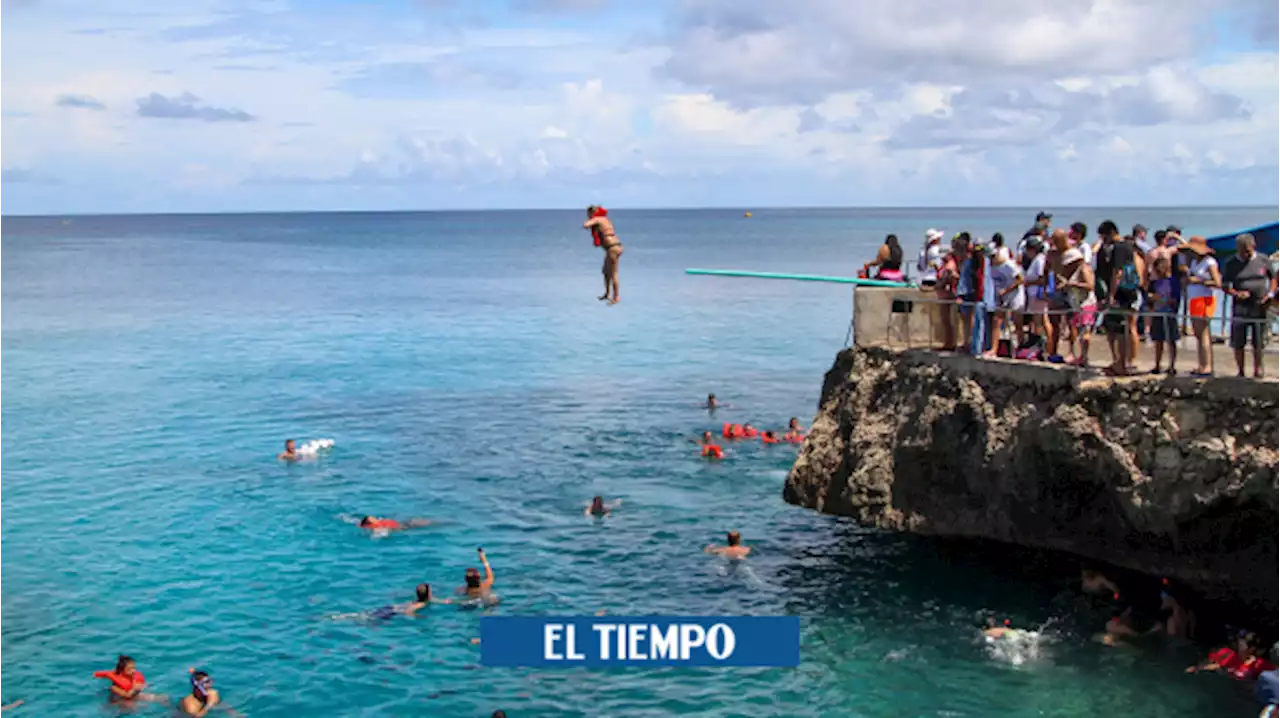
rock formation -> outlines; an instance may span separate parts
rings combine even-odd
[[[784,498],[791,503],[853,518],[866,525],[930,535],[976,537],[1065,552],[1153,575],[1175,578],[1208,597],[1240,599],[1257,611],[1276,615],[1278,570],[1277,487],[1277,386],[1233,379],[1199,382],[1189,379],[1081,380],[1077,371],[1023,363],[987,361],[923,351],[856,348],[842,352],[825,378],[819,414],[785,485]]]

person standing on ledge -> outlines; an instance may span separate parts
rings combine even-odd
[[[1236,236],[1236,254],[1226,261],[1222,274],[1222,282],[1225,293],[1233,298],[1230,338],[1239,377],[1245,377],[1245,349],[1250,333],[1252,337],[1253,377],[1260,379],[1264,377],[1263,351],[1269,331],[1266,325],[1267,313],[1266,301],[1277,292],[1277,280],[1266,259],[1256,252],[1256,241],[1252,234],[1246,233]]]
[[[606,209],[596,205],[592,205],[587,208],[588,219],[583,226],[592,232],[594,244],[602,249],[605,254],[602,270],[604,282],[605,293],[598,298],[601,302],[607,300],[610,305],[617,304],[619,300],[618,264],[624,248],[617,236]],[[609,297],[612,290],[612,298]]]

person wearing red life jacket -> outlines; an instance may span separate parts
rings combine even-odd
[[[142,673],[136,669],[135,661],[127,655],[119,655],[114,671],[97,671],[92,675],[96,678],[110,680],[108,687],[112,701],[132,701],[137,700],[160,701],[166,701],[167,697],[143,692],[146,686],[146,680]]]
[[[593,204],[587,208],[588,218],[583,227],[592,231],[594,245],[601,248],[605,254],[602,270],[605,292],[598,299],[602,301],[608,301],[609,305],[618,304],[619,298],[618,264],[624,248],[617,236],[612,222],[608,217],[608,211],[602,207]]]
[[[363,517],[359,524],[360,528],[373,531],[396,531],[427,526],[433,523],[429,520],[425,519],[410,519],[403,522],[392,519],[368,515]]]

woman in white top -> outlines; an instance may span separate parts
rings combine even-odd
[[[1188,306],[1197,346],[1198,368],[1192,372],[1192,376],[1208,376],[1212,375],[1211,364],[1211,341],[1209,331],[1210,321],[1215,314],[1216,304],[1215,291],[1221,288],[1221,278],[1217,262],[1211,255],[1214,251],[1208,246],[1205,237],[1194,236],[1183,247],[1194,255],[1188,267]]]
[[[1049,332],[1047,313],[1048,309],[1047,291],[1048,271],[1043,242],[1037,237],[1033,237],[1026,243],[1025,252],[1028,261],[1024,276],[1024,283],[1027,295],[1027,312],[1030,317],[1032,331],[1047,339]]]
[[[920,287],[925,290],[931,290],[936,287],[938,274],[946,249],[940,244],[944,234],[938,229],[929,229],[926,233],[926,243],[919,256],[917,266],[920,276]]]
[[[1010,324],[1014,327],[1017,342],[1015,349],[1023,343],[1023,328],[1018,316],[1022,313],[1026,305],[1022,270],[1018,263],[1012,260],[1008,251],[999,251],[1004,247],[999,247],[992,255],[990,269],[990,277],[995,297],[995,310],[993,314],[992,333],[992,348],[986,352],[986,356],[996,356],[1003,326]]]

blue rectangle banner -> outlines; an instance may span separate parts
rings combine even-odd
[[[647,666],[728,667],[794,667],[799,665],[800,627],[799,617],[563,617],[545,616],[503,617],[481,617],[481,665],[499,667],[624,667]]]

